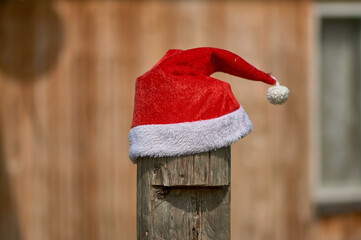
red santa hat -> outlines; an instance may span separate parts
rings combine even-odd
[[[234,96],[228,83],[209,77],[214,72],[222,72],[231,74],[239,77],[262,82],[273,85],[278,84],[275,78],[257,69],[235,54],[225,50],[214,48],[197,48],[188,50],[169,50],[161,60],[149,71],[137,78],[136,82],[134,112],[132,125],[129,134],[129,157],[134,163],[138,157],[159,157],[185,155],[209,151],[230,145],[251,132],[252,124],[243,108],[239,104]],[[287,100],[288,92],[280,86],[276,89],[270,89],[266,96],[272,103],[279,104]]]

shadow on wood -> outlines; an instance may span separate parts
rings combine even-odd
[[[0,239],[13,240],[22,240],[19,223],[16,206],[13,195],[10,178],[6,165],[3,148],[3,143],[0,137]],[[2,132],[0,130],[0,136],[2,136]]]

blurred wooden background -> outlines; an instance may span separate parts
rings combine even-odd
[[[185,49],[202,46],[225,48],[238,54],[259,68],[274,75],[291,90],[289,102],[281,107],[269,105],[264,96],[268,86],[222,74],[214,74],[218,78],[230,82],[234,93],[249,115],[254,125],[254,130],[249,136],[232,146],[232,239],[274,239],[281,240],[332,239],[323,237],[331,229],[337,232],[333,236],[361,225],[357,216],[342,227],[332,227],[332,220],[316,220],[312,214],[309,147],[309,97],[311,33],[310,22],[312,9],[310,1],[76,1],[1,1],[0,6],[0,223],[0,239],[43,240],[86,240],[136,239],[136,167],[128,158],[128,136],[132,115],[135,79],[154,65],[169,48]],[[353,237],[361,235],[355,231]],[[335,239],[357,239],[340,237]]]

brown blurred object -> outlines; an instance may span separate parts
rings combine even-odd
[[[64,39],[61,21],[58,15],[54,10],[50,1],[23,1],[5,1],[0,3],[0,30],[1,34],[0,41],[0,67],[5,73],[10,75],[19,80],[24,81],[35,80],[41,75],[56,65],[58,57],[60,53]]]
[[[345,240],[343,239],[352,240],[359,240],[361,235],[361,213],[354,213],[352,214],[347,214],[340,216],[330,216],[326,217],[320,222],[316,224],[316,235],[318,240]]]
[[[256,66],[276,76],[291,92],[289,101],[282,107],[271,106],[264,97],[268,86],[218,73],[217,78],[230,82],[234,93],[251,118],[255,129],[251,134],[232,146],[232,188],[231,227],[232,239],[260,240],[264,239],[291,240],[323,239],[312,235],[315,224],[328,224],[326,220],[313,220],[312,215],[309,157],[309,65],[311,42],[310,20],[312,7],[310,1],[216,1],[76,1],[60,0],[56,1],[4,1],[0,3],[0,188],[0,239],[43,240],[89,240],[136,239],[136,167],[128,158],[128,135],[132,117],[135,78],[149,69],[170,48],[184,49],[202,46],[220,47],[235,52]],[[323,237],[328,227],[319,227]],[[360,239],[356,230],[355,235],[345,239]],[[350,228],[361,227],[359,220],[355,223]]]

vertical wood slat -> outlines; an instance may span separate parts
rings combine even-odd
[[[230,239],[230,146],[214,151],[179,157],[161,158],[141,158],[137,160],[137,232],[138,240],[149,239],[173,239],[171,240],[210,239],[225,240]]]

